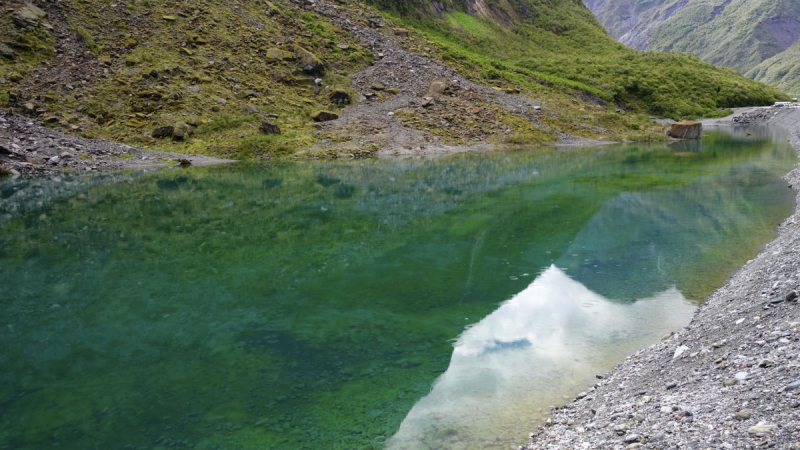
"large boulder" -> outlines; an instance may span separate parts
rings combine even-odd
[[[701,139],[703,132],[702,122],[683,121],[672,124],[668,132],[668,136],[678,139]]]

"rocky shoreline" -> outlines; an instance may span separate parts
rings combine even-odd
[[[192,155],[155,151],[111,141],[81,138],[49,129],[37,120],[13,114],[0,109],[0,168],[7,170],[14,176],[51,174],[69,172],[79,172],[133,170],[185,165],[207,165],[224,163],[233,161],[201,155]]]
[[[800,303],[797,298],[800,287],[800,212],[796,207],[794,213],[779,226],[777,236],[761,253],[738,271],[700,307],[686,328],[630,356],[606,374],[598,375],[598,382],[565,406],[553,408],[551,418],[531,435],[531,443],[519,450],[558,449],[753,449],[757,448],[800,449]],[[800,110],[773,111],[768,115],[750,108],[738,110],[728,118],[703,122],[707,126],[736,123],[736,117],[762,117],[764,122],[789,129],[789,143],[800,152]],[[800,165],[783,177],[796,192],[800,203]]]

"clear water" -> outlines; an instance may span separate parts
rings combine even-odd
[[[524,441],[550,404],[564,403],[632,350],[684,325],[698,302],[773,236],[775,226],[792,211],[794,195],[779,178],[796,163],[796,153],[768,129],[747,138],[741,131],[712,133],[701,143],[634,145],[574,150],[552,149],[460,155],[432,160],[371,160],[225,166],[99,178],[23,179],[0,181],[0,449],[168,449],[287,449],[310,448],[507,449]]]

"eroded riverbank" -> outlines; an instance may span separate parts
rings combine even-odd
[[[735,273],[725,285],[713,293],[685,329],[628,357],[574,401],[554,411],[551,419],[531,435],[533,442],[524,449],[651,449],[672,448],[701,449],[800,448],[800,317],[800,304],[797,297],[800,272],[800,214],[797,209],[778,227],[777,236],[760,254]],[[766,122],[787,129],[789,143],[800,152],[800,110],[784,110]],[[789,188],[797,190],[800,183],[800,167],[784,176]]]

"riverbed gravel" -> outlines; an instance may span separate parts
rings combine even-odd
[[[797,210],[778,227],[776,239],[766,245],[763,251],[738,271],[700,307],[687,327],[631,355],[607,373],[597,375],[598,381],[569,404],[552,408],[552,416],[531,435],[531,444],[519,447],[526,450],[553,449],[800,449],[800,300],[800,214]],[[769,114],[748,110],[746,117],[770,117],[766,122],[789,130],[789,142],[800,152],[800,110],[791,109]],[[800,189],[800,166],[784,176],[788,188]],[[741,121],[743,109],[716,123],[729,124]]]

